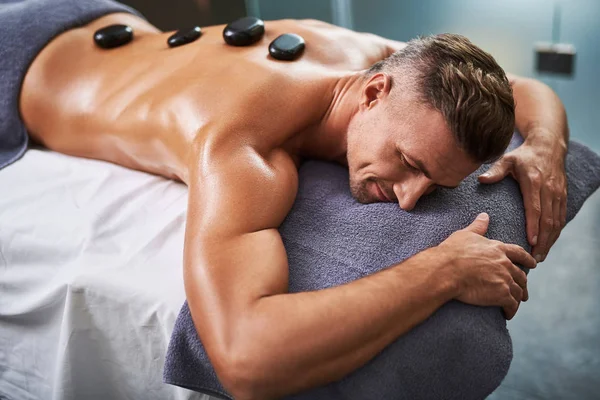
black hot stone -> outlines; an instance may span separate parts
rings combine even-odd
[[[253,44],[260,40],[263,36],[265,31],[264,22],[260,19],[253,17],[244,17],[231,23],[226,26],[223,32],[223,37],[226,43],[233,46],[248,46]]]
[[[133,29],[127,25],[115,24],[97,30],[94,35],[94,40],[97,46],[105,49],[109,49],[121,46],[130,42],[133,38]]]
[[[167,43],[171,48],[187,44],[192,42],[198,39],[201,35],[201,28],[197,26],[190,29],[183,29],[178,31],[169,37]]]
[[[269,46],[269,52],[272,57],[279,60],[291,61],[297,58],[303,51],[305,47],[305,42],[303,38],[296,34],[291,34],[283,34],[273,40]]]

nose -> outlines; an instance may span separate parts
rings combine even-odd
[[[393,186],[393,190],[398,200],[399,205],[403,210],[408,211],[412,210],[415,206],[420,197],[427,193],[430,193],[436,188],[432,186],[432,181],[423,175],[419,177],[415,177],[398,183]]]

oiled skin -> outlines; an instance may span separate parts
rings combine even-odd
[[[381,112],[392,83],[390,76],[378,73],[368,80],[361,71],[405,45],[370,34],[357,33],[316,21],[269,21],[264,39],[251,47],[238,48],[225,45],[221,35],[223,26],[203,27],[203,37],[191,44],[171,50],[166,43],[168,36],[141,19],[127,14],[112,14],[58,36],[36,57],[23,82],[19,110],[32,137],[53,150],[78,156],[101,159],[185,182],[190,187],[184,251],[184,277],[187,297],[194,323],[221,382],[237,399],[272,399],[337,380],[365,364],[395,339],[415,327],[452,298],[476,305],[501,306],[509,320],[515,315],[522,299],[528,299],[526,277],[513,263],[535,268],[535,261],[520,247],[484,239],[488,221],[480,218],[439,245],[380,272],[345,285],[314,292],[288,294],[288,258],[277,230],[293,204],[297,188],[297,168],[302,158],[311,157],[346,163],[350,120],[373,115],[365,131],[353,130],[353,139],[362,134],[363,157],[380,160],[386,166],[376,171],[385,177],[387,168],[405,172],[398,157],[387,159],[368,145],[390,128],[404,145],[421,143],[420,156],[451,157],[453,165],[465,163],[450,136],[437,133],[446,126],[434,110],[415,107],[409,95],[402,105],[407,114],[382,124],[391,114]],[[523,176],[566,148],[567,131],[563,105],[550,88],[532,80],[511,77],[516,103],[516,126],[526,139],[521,151],[535,156],[521,158]],[[289,31],[303,36],[308,46],[300,59],[291,63],[270,59],[267,46],[276,36]],[[95,30],[117,22],[133,26],[135,41],[117,49],[101,50],[92,41]],[[405,190],[395,192],[399,205],[410,210],[425,186],[447,180],[450,167],[436,180],[413,174],[408,178],[388,177]],[[564,175],[559,161],[541,168],[550,183]]]
[[[441,263],[426,254],[406,265],[403,271],[388,270],[345,286],[313,293],[287,294],[288,280],[287,256],[277,229],[292,206],[297,191],[297,166],[302,156],[336,159],[344,155],[328,153],[326,141],[317,148],[304,139],[326,134],[322,122],[343,79],[387,56],[404,45],[372,35],[357,33],[314,21],[269,21],[264,39],[253,46],[238,49],[224,45],[221,35],[224,26],[206,27],[198,42],[170,50],[166,44],[168,36],[137,17],[125,14],[114,14],[99,19],[82,28],[66,32],[51,42],[36,58],[25,78],[20,102],[22,116],[32,137],[50,148],[68,154],[105,160],[129,167],[181,180],[190,186],[184,257],[186,294],[195,324],[222,383],[238,398],[273,398],[339,379],[364,364],[396,338],[418,324],[456,294],[448,278],[428,267]],[[308,46],[300,59],[291,63],[268,58],[268,44],[278,35],[291,31],[304,37]],[[94,31],[113,22],[131,24],[136,36],[132,43],[110,51],[95,47],[92,38]]]
[[[38,56],[25,77],[21,99],[21,113],[31,136],[52,149],[73,155],[107,160],[121,165],[187,181],[191,149],[216,140],[215,135],[235,136],[259,149],[265,154],[304,132],[307,127],[316,123],[329,106],[334,86],[346,71],[364,69],[393,51],[389,44],[402,45],[370,34],[361,34],[316,21],[269,21],[263,40],[250,47],[227,47],[222,38],[223,26],[203,27],[202,37],[191,44],[170,50],[165,42],[172,32],[162,33],[144,20],[128,14],[113,14],[96,20],[82,28],[72,30],[56,38]],[[300,59],[294,62],[281,62],[268,57],[268,44],[279,35],[292,31],[303,36],[309,45]],[[103,50],[95,46],[92,39],[93,31],[113,23],[126,23],[133,27],[136,37],[131,44],[111,50]],[[242,126],[247,131],[242,139],[239,131]],[[266,136],[267,125],[276,125]]]
[[[501,306],[509,320],[515,315],[521,301],[528,299],[526,275],[513,264],[535,268],[535,260],[518,246],[484,239],[488,221],[484,216],[438,245],[377,273],[344,285],[315,292],[288,294],[288,267],[286,253],[277,230],[293,204],[297,188],[297,167],[302,157],[332,160],[349,166],[351,178],[361,169],[391,182],[400,207],[410,211],[420,196],[435,185],[459,180],[454,167],[468,163],[450,136],[438,133],[448,128],[436,110],[420,107],[400,83],[403,77],[382,73],[366,77],[361,71],[405,44],[312,21],[267,21],[267,33],[261,42],[246,48],[228,47],[221,38],[222,26],[203,28],[204,34],[197,42],[171,50],[166,43],[168,36],[141,19],[127,14],[112,14],[58,36],[37,56],[24,79],[19,110],[32,137],[53,150],[78,156],[96,158],[183,181],[190,187],[184,251],[184,277],[187,297],[195,325],[220,380],[236,399],[275,398],[337,380],[365,364],[394,340],[423,321],[447,301],[455,299],[476,305]],[[568,135],[564,106],[550,88],[535,80],[510,77],[516,102],[515,123],[526,143],[500,160],[494,178],[479,178],[489,184],[510,173],[519,180],[525,199],[529,239],[536,253],[545,254],[564,224],[566,189],[563,163]],[[300,59],[291,63],[270,59],[267,46],[276,36],[290,31],[304,37],[308,46]],[[94,46],[92,36],[97,29],[116,22],[133,26],[136,38],[128,46],[106,51]],[[403,164],[400,157],[384,155],[399,143],[410,146],[433,164],[448,157],[453,164],[438,168],[435,180]],[[389,95],[393,84],[400,88],[393,100]],[[389,112],[392,101],[404,111]],[[385,200],[372,191],[372,199]],[[461,171],[460,180],[471,172]]]

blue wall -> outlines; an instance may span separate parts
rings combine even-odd
[[[597,151],[600,151],[600,0],[563,0],[559,2],[560,8],[560,41],[573,44],[577,51],[575,73],[574,79],[555,79],[552,86],[566,105],[572,137],[584,142]]]
[[[476,0],[465,0],[443,1],[436,0],[402,1],[376,0],[370,1],[353,0],[354,30],[367,31],[398,40],[406,41],[416,36],[448,32],[464,34],[475,43],[494,55],[500,64],[507,70],[517,74],[531,76],[533,71],[530,67],[533,63],[533,43],[537,41],[550,41],[552,36],[552,9],[546,0],[525,1],[521,0],[504,0],[500,2],[491,2]]]
[[[312,18],[328,22],[333,22],[332,17],[332,7],[330,1],[322,0],[248,0],[246,1],[249,14],[256,14],[266,20],[271,20],[289,18],[299,19]]]

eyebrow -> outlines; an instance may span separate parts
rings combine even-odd
[[[423,162],[418,159],[411,156],[409,156],[405,153],[404,152],[405,157],[407,157],[414,162],[427,178],[432,179],[431,175],[424,165]],[[454,189],[458,187],[459,185],[452,186],[448,186],[439,184],[436,184],[437,186],[450,189]]]

